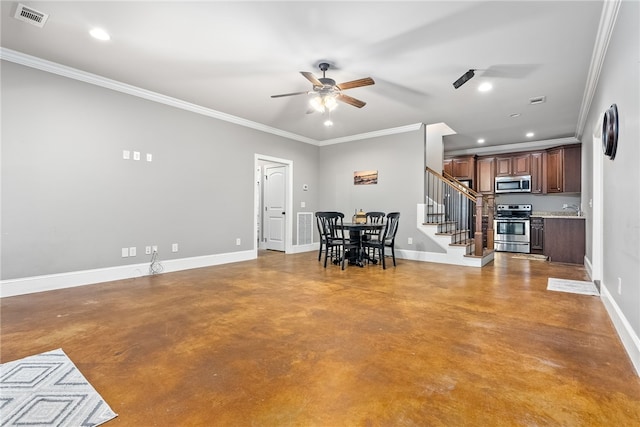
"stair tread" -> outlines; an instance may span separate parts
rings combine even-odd
[[[495,251],[492,249],[484,248],[483,250],[483,254],[480,256],[472,254],[465,254],[464,257],[475,258],[483,258],[488,255],[489,255]]]

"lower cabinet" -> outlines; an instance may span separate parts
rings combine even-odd
[[[549,261],[556,262],[579,264],[583,264],[586,249],[585,236],[585,219],[544,218],[543,225],[542,240],[543,254],[549,257]],[[532,248],[533,246],[533,224],[532,226]]]
[[[544,219],[541,217],[531,217],[530,222],[530,252],[533,254],[544,254]]]

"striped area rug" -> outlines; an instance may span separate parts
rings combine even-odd
[[[0,426],[98,426],[118,416],[95,390],[61,349],[58,349],[0,365]]]

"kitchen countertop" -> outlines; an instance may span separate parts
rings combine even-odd
[[[566,219],[585,219],[585,216],[579,216],[574,212],[570,212],[562,211],[554,212],[532,211],[531,217],[551,218]]]

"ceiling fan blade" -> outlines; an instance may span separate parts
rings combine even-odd
[[[323,86],[322,82],[319,81],[312,73],[308,72],[301,71],[300,73],[306,78],[315,86]]]
[[[303,94],[307,94],[310,92],[306,91],[301,92],[289,93],[286,94],[272,95],[271,98],[275,98],[282,97],[290,96]]]
[[[366,103],[362,101],[357,99],[341,93],[337,95],[337,99],[341,101],[356,107],[359,108],[365,107]]]
[[[375,84],[374,80],[369,77],[351,81],[338,84],[337,87],[342,90],[344,90],[354,88],[371,85]]]

